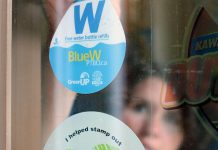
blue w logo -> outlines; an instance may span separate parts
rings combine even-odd
[[[100,21],[102,14],[103,9],[105,2],[105,0],[100,0],[98,4],[97,9],[95,15],[94,14],[93,9],[92,2],[86,4],[84,11],[81,17],[80,12],[80,5],[76,6],[75,5],[74,11],[75,27],[76,34],[82,34],[83,32],[86,21],[87,19],[88,21],[88,22],[91,34],[92,33],[96,33],[98,30]]]

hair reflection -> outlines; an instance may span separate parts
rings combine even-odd
[[[129,74],[127,79],[128,83],[127,95],[128,95],[124,109],[123,116],[123,120],[136,134],[144,145],[146,149],[151,150],[193,150],[191,149],[204,150],[209,148],[210,137],[206,134],[204,130],[195,117],[194,113],[190,107],[183,107],[179,109],[169,110],[164,109],[161,105],[161,96],[163,95],[164,89],[168,85],[161,72],[155,65],[138,64],[130,69]],[[173,88],[174,87],[170,87],[170,92],[175,92]],[[173,93],[172,96],[176,96]]]

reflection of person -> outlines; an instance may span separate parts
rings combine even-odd
[[[128,126],[134,131],[144,144],[147,149],[175,150],[180,149],[191,150],[204,150],[208,148],[207,146],[208,139],[206,135],[202,134],[200,125],[197,125],[193,114],[189,108],[185,108],[178,110],[164,110],[159,103],[159,98],[162,84],[167,84],[161,76],[152,73],[152,76],[145,76],[144,72],[139,72],[137,70],[130,80],[128,78],[129,85],[128,89],[130,97],[124,107],[123,119]],[[43,116],[45,123],[44,131],[49,133],[44,133],[46,140],[52,129],[59,125],[63,118],[67,117],[72,105],[71,115],[83,111],[105,111],[105,107],[111,109],[114,111],[117,106],[118,101],[115,97],[118,92],[117,91],[109,94],[102,93],[98,93],[90,95],[78,95],[74,103],[75,93],[68,91],[62,86],[59,83],[54,77],[51,70],[47,74],[45,71],[45,84],[50,86],[48,90],[45,103],[43,106],[46,111]],[[65,12],[73,1],[67,0],[60,1],[52,0],[44,0],[45,5],[44,5],[48,19],[50,24],[51,34],[53,34]],[[112,0],[114,6],[118,6],[118,0]],[[108,103],[109,99],[115,99],[116,103]],[[115,7],[118,14],[121,10],[117,7]],[[138,79],[138,75],[144,75]],[[140,70],[145,68],[140,66]],[[116,104],[116,106],[111,106],[112,104]],[[134,48],[137,46],[134,43]],[[201,139],[197,138],[199,135]]]
[[[157,69],[153,69],[151,68],[146,71],[142,69],[146,68],[140,65],[131,72],[128,78],[128,98],[126,102],[126,106],[124,109],[123,117],[123,121],[133,130],[148,150],[161,150],[198,149],[196,150],[202,149],[202,150],[208,147],[209,138],[205,135],[200,138],[196,138],[203,133],[201,133],[201,126],[196,124],[193,112],[191,113],[189,108],[176,109],[172,110],[167,110],[163,109],[160,102],[160,98],[163,93],[164,89],[163,89],[167,83]],[[203,144],[198,144],[203,140],[204,140]],[[173,93],[173,88],[171,88],[171,89]]]
[[[163,84],[167,84],[161,78],[156,75],[152,75],[147,77],[143,79],[132,88],[131,89],[130,97],[127,101],[127,106],[124,110],[124,121],[129,125],[142,141],[146,148],[154,150],[174,150],[178,149],[183,139],[183,134],[182,129],[180,125],[181,123],[181,119],[180,110],[172,110],[168,111],[163,109],[160,104],[160,97],[162,90]]]

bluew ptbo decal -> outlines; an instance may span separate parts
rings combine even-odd
[[[50,51],[49,58],[52,69],[57,79],[67,88],[78,93],[85,94],[95,93],[101,90],[111,83],[118,73],[121,68],[125,56],[126,46],[126,41],[123,29],[120,21],[110,1],[111,0],[87,0],[73,3],[64,16],[57,29],[53,37],[50,47]]]

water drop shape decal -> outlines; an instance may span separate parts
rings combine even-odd
[[[85,1],[80,1],[72,4],[65,14],[56,31],[51,42],[49,57],[52,69],[57,79],[67,88],[78,93],[85,94],[95,93],[101,90],[111,83],[118,73],[122,66],[126,50],[126,41],[124,32],[118,16],[110,1],[111,0],[87,0]]]

